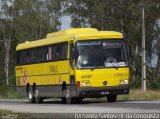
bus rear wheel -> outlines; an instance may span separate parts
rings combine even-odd
[[[37,87],[35,87],[34,92],[35,102],[38,103],[43,103],[43,98],[39,96],[39,91]]]
[[[35,103],[35,98],[33,94],[33,91],[31,86],[29,86],[28,89],[28,95],[27,93],[28,97],[29,103]]]
[[[116,102],[117,99],[117,95],[108,95],[107,98],[108,102]]]

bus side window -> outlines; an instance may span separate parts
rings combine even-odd
[[[18,51],[18,57],[17,55],[18,59],[18,62],[17,62],[19,66],[21,63],[21,51]]]
[[[48,61],[49,58],[48,53],[48,47],[45,47],[45,61]]]
[[[20,64],[23,64],[23,51],[19,52],[21,53],[20,62]]]
[[[62,44],[62,45],[61,49],[62,47],[61,54],[61,59],[67,59],[68,48],[68,44],[66,43]]]
[[[22,64],[25,64],[25,59],[26,61],[25,55],[25,51],[22,51]]]
[[[51,60],[52,58],[52,47],[50,45],[48,48],[48,60]]]
[[[16,56],[16,65],[19,65],[20,63],[20,55],[19,51],[17,51]]]
[[[34,59],[34,49],[31,49],[31,52],[30,63],[33,63]]]
[[[43,56],[44,58],[44,50],[42,46],[41,51],[41,55],[42,53],[41,58],[42,63],[44,61]]]
[[[26,64],[29,64],[29,56],[30,58],[29,54],[29,50],[26,50]]]
[[[45,62],[46,58],[45,57],[45,47],[42,47],[42,60],[41,58],[42,62]]]
[[[28,64],[28,50],[25,50],[25,64]]]
[[[62,50],[61,49],[61,45],[59,43],[56,47],[56,55],[57,59],[61,59],[61,54]]]
[[[21,51],[20,54],[20,64],[23,64],[23,51]]]
[[[55,60],[62,60],[67,59],[68,48],[68,44],[66,43],[60,43],[62,44],[57,44],[52,46],[52,54],[51,52],[52,56],[52,59]]]
[[[37,62],[41,62],[41,48],[37,48]]]
[[[57,45],[53,45],[52,48],[52,54],[53,58],[52,56],[53,60],[60,60],[61,58],[60,57],[61,55],[61,51],[60,44],[55,44]]]
[[[35,48],[34,51],[34,58],[33,62],[36,63],[37,63],[37,48]]]
[[[55,60],[56,60],[56,45],[53,45],[52,48],[52,59]]]

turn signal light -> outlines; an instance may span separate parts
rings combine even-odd
[[[80,87],[80,81],[77,81],[76,85],[77,83],[77,85],[75,86]]]

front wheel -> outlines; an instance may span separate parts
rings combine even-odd
[[[66,103],[66,98],[65,97],[61,97],[62,103]]]
[[[73,99],[75,100],[74,101],[77,103],[82,103],[82,99],[84,98],[77,97]]]
[[[68,87],[64,90],[65,92],[65,100],[67,104],[71,104],[74,103],[74,98],[71,96],[69,88]]]
[[[108,95],[107,98],[108,102],[116,102],[117,99],[117,95]]]

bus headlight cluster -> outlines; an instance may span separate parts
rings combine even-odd
[[[81,86],[90,86],[90,81],[82,81],[81,84]]]
[[[120,84],[128,84],[128,80],[126,79],[120,79]]]

